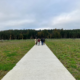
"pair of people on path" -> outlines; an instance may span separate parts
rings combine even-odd
[[[44,37],[43,39],[42,37],[41,40],[38,38],[39,39],[35,39],[35,44],[38,45],[36,44],[40,45],[40,41],[41,41],[42,46],[43,45],[45,41]]]
[[[40,39],[38,38],[39,39],[35,39],[35,44],[38,45],[36,44],[40,45]]]

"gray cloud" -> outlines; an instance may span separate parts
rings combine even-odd
[[[80,1],[78,0],[74,1],[76,0],[12,0],[14,1],[10,0],[3,0],[1,1],[0,2],[0,30],[13,29],[32,29],[30,28],[35,29],[52,29],[57,28],[62,29],[60,28],[67,29],[72,29],[79,28],[80,24],[79,21],[80,23],[80,15],[79,17],[80,11]]]

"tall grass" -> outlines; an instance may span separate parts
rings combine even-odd
[[[58,58],[64,65],[71,73],[76,79],[76,80],[80,80],[80,39],[50,39],[46,41],[46,43],[48,46]]]

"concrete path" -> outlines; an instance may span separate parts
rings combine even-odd
[[[63,65],[51,51],[46,45],[41,46],[43,45],[38,46],[34,45],[36,46],[33,46],[33,48],[20,60],[12,70],[7,73],[8,74],[4,76],[2,80],[75,80],[74,78]]]

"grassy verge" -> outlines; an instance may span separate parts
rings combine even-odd
[[[80,39],[49,39],[51,40],[47,40],[46,43],[48,46],[58,58],[70,72],[76,79],[76,80],[80,80]]]
[[[34,44],[34,41],[32,40],[12,40],[10,41],[6,41],[0,42],[0,80],[1,80],[1,79],[8,71],[12,69],[19,60],[29,51]]]

